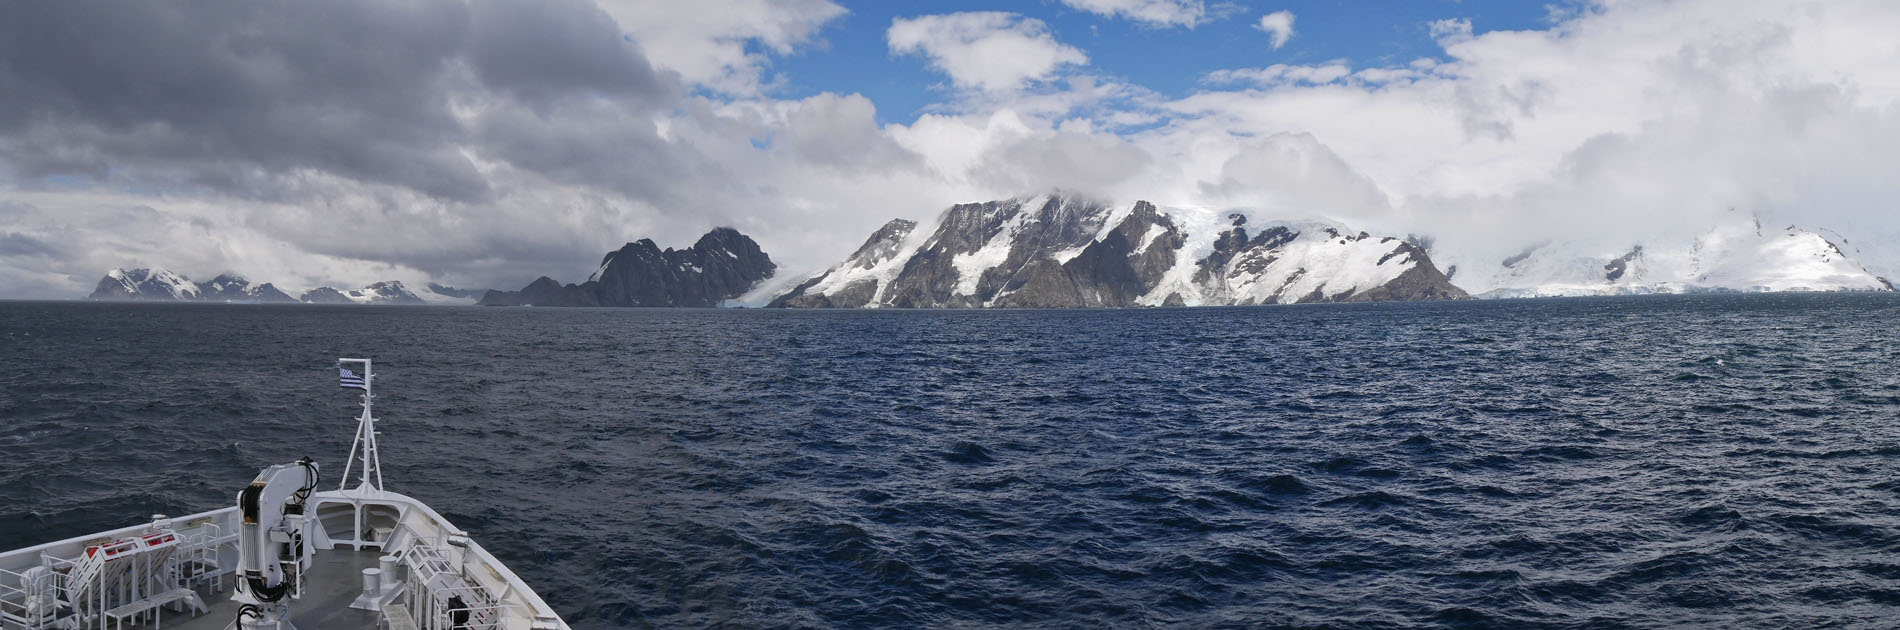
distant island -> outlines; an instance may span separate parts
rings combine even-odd
[[[88,297],[92,300],[251,303],[366,304],[422,305],[430,302],[411,292],[399,281],[383,281],[358,289],[345,291],[327,287],[316,287],[294,298],[268,283],[254,285],[243,276],[231,273],[222,274],[207,282],[193,282],[185,276],[165,269],[136,268],[132,269],[116,268],[107,273]],[[458,297],[452,288],[429,284],[430,291],[446,297]]]

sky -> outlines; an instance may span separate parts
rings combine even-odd
[[[1599,244],[1608,253],[1747,216],[1834,233],[1877,274],[1900,276],[1900,179],[1889,174],[1900,153],[1900,5],[1889,0],[1317,0],[1076,0],[855,2],[850,0],[409,0],[0,3],[0,298],[80,298],[112,267],[165,267],[200,280],[230,271],[295,292],[317,286],[357,287],[382,280],[513,290],[544,274],[570,283],[586,278],[606,252],[640,237],[683,248],[713,226],[734,226],[757,240],[791,278],[834,264],[891,218],[931,221],[947,205],[1056,191],[1179,207],[1250,208],[1292,220],[1324,218],[1377,233],[1429,237],[1436,258],[1487,260],[1557,237]]]

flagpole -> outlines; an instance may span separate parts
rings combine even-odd
[[[360,458],[359,482],[358,491],[365,495],[372,489],[380,493],[383,488],[379,452],[374,425],[373,406],[373,383],[374,377],[371,359],[342,358],[338,360],[339,369],[345,363],[362,363],[363,373],[358,377],[361,383],[363,411],[359,417],[359,428],[351,447],[348,462],[339,482],[339,490],[346,490],[351,469],[356,467]],[[350,387],[346,378],[344,387]]]
[[[369,359],[363,359],[365,388],[363,396],[364,436],[367,441],[365,468],[363,475],[363,485],[368,486],[372,467],[376,482],[374,488],[380,492],[384,488],[380,467],[380,453],[374,428],[375,419],[372,414],[373,390],[374,376]]]

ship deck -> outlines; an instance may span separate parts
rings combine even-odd
[[[402,585],[388,595],[411,604],[420,596],[427,609],[403,615],[441,626],[453,613],[443,606],[462,598],[478,625],[497,628],[565,630],[568,626],[529,587],[477,543],[421,502],[397,493],[369,489],[316,492],[308,500],[304,525],[313,551],[310,568],[304,572],[302,597],[290,602],[290,621],[300,630],[376,628],[383,614],[348,607],[362,591],[362,570],[379,566],[383,548],[400,557],[397,581],[407,582],[412,571],[423,571],[423,583]],[[63,627],[57,619],[24,616],[31,610],[56,610],[27,602],[54,602],[64,580],[31,577],[64,574],[83,569],[90,550],[113,544],[137,550],[108,564],[90,563],[94,575],[83,579],[98,586],[78,608],[58,597],[63,614],[88,616],[88,630],[106,627],[224,630],[236,617],[234,573],[239,563],[241,522],[238,508],[230,507],[0,552],[0,626]],[[189,587],[207,612],[177,611],[177,604],[152,612],[160,602],[178,602]],[[177,537],[173,546],[136,545],[162,533]],[[221,578],[198,577],[207,570]]]
[[[349,608],[350,603],[362,593],[362,569],[376,567],[381,553],[376,551],[354,551],[345,548],[316,552],[310,569],[305,572],[304,596],[290,604],[292,622],[299,630],[366,629],[377,628],[380,616],[377,612]],[[238,605],[231,600],[233,577],[225,576],[222,592],[210,592],[200,589],[199,594],[210,607],[209,613],[194,616],[191,612],[163,611],[158,623],[129,626],[139,628],[172,628],[180,630],[222,630],[234,621]]]

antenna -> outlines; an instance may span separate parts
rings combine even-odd
[[[379,493],[384,490],[375,427],[376,418],[372,414],[374,376],[370,359],[343,358],[338,360],[339,365],[360,362],[362,369],[361,376],[363,385],[361,398],[362,412],[359,418],[359,425],[339,486],[339,490],[347,489],[350,472],[353,468],[360,468],[358,491],[366,494],[372,490]]]

